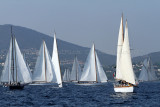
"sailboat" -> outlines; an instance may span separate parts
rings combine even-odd
[[[59,87],[62,87],[62,78],[61,74],[60,65],[58,53],[57,44],[56,37],[56,33],[54,33],[54,40],[53,47],[52,58],[52,62],[54,66],[55,70],[55,73],[57,80],[56,82],[58,83]]]
[[[118,42],[117,51],[117,56],[116,73],[116,78],[117,82],[118,83],[114,84],[114,91],[117,92],[133,92],[134,90],[134,86],[136,85],[135,78],[136,80],[132,65],[131,57],[130,53],[129,40],[128,36],[128,32],[127,19],[126,22],[125,31],[125,35],[123,35],[123,17],[122,15],[121,22],[119,32]]]
[[[69,69],[65,69],[65,71],[63,77],[63,82],[70,82],[70,70]]]
[[[30,71],[29,71],[25,62],[23,58],[23,56],[20,50],[17,42],[15,37],[12,32],[12,26],[11,29],[11,36],[10,45],[8,53],[6,57],[4,68],[1,75],[1,83],[6,86],[7,86],[11,89],[23,89],[25,85],[32,82],[31,75]]]
[[[70,78],[72,82],[78,82],[80,80],[81,74],[81,69],[79,65],[79,63],[76,55],[75,57],[72,68],[71,74],[71,78]]]
[[[95,46],[94,43],[90,51],[86,61],[84,65],[84,68],[79,82],[77,83],[84,84],[91,84],[98,83],[107,82],[107,80],[108,80],[106,75],[101,65],[98,57],[96,52],[95,51]]]
[[[35,69],[33,73],[33,77],[32,75],[33,80],[33,84],[36,85],[50,85],[56,81],[56,76],[54,72],[54,67],[52,63],[52,61],[47,48],[45,41],[43,41],[41,46],[40,48],[39,55],[36,62]]]
[[[155,72],[152,62],[150,57],[146,58],[143,62],[143,66],[141,72],[139,76],[139,81],[142,81],[140,82],[145,81],[154,81],[158,80],[158,79]]]

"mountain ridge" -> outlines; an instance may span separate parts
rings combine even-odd
[[[45,40],[47,45],[48,50],[49,50],[51,56],[53,45],[53,37],[50,36],[34,30],[29,28],[18,26],[7,24],[3,25],[0,25],[0,38],[1,36],[0,43],[0,50],[5,49],[6,49],[8,50],[10,39],[11,32],[11,28],[10,28],[12,25],[13,33],[15,36],[19,45],[20,49],[27,49],[34,48],[38,50],[39,50],[41,44],[43,40]],[[79,60],[85,62],[87,56],[89,52],[90,48],[85,47],[81,46],[71,43],[67,42],[63,40],[57,39],[58,48],[59,52],[60,60],[73,60],[75,55],[76,54]],[[96,49],[96,51],[103,66],[104,65],[111,65],[115,64],[116,58],[114,55],[107,54]]]

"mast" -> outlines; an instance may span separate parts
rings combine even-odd
[[[11,27],[11,32],[12,44],[12,57],[11,68],[12,78],[14,83],[14,52],[13,47],[14,49],[13,45],[14,45],[13,41],[14,43],[12,31],[12,25]]]
[[[123,12],[122,15],[122,39],[124,43],[124,35],[123,22]]]
[[[93,43],[94,47],[94,53],[95,61],[95,65],[96,77],[96,82],[98,82],[97,79],[97,73],[96,60],[95,49],[95,45]]]
[[[78,66],[76,62],[76,79],[78,82],[78,73],[77,66]],[[76,54],[75,56],[75,63],[76,61]]]
[[[17,82],[17,76],[18,78],[17,73],[17,64],[16,59],[16,55],[15,42],[15,35],[14,38],[14,43],[15,55],[15,61],[16,73],[16,84]]]
[[[46,64],[45,51],[45,43],[43,39],[44,52],[44,58],[45,70],[45,80],[47,83],[46,71]]]

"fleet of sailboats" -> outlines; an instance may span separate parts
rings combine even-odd
[[[134,86],[136,85],[136,81],[134,80],[136,80],[132,65],[132,63],[130,51],[129,41],[128,32],[128,28],[127,21],[126,19],[125,31],[125,35],[123,32],[123,14],[122,16],[120,26],[118,39],[117,52],[117,56],[116,73],[116,78],[117,82],[114,86],[114,91],[117,92],[133,92],[134,90]]]
[[[95,50],[95,46],[94,43],[90,51],[86,61],[84,65],[84,67],[79,83],[85,84],[85,83],[89,84],[98,83],[107,82],[107,80],[108,80],[106,75],[100,63],[99,59]]]
[[[158,79],[155,72],[152,62],[150,57],[146,58],[143,62],[143,66],[141,72],[139,76],[139,81],[142,81],[140,82],[145,81],[154,81],[158,80]]]
[[[12,26],[11,28],[11,36],[10,45],[6,58],[3,70],[1,73],[0,80],[1,84],[12,89],[23,89],[25,85],[29,84],[40,85],[49,85],[58,84],[59,87],[62,87],[62,80],[63,78],[63,82],[76,82],[79,84],[91,84],[104,83],[108,81],[108,79],[105,72],[104,71],[99,59],[96,51],[95,50],[95,44],[93,44],[91,48],[85,63],[84,67],[82,71],[81,68],[79,64],[77,56],[75,56],[73,63],[72,69],[71,73],[69,69],[65,69],[65,71],[62,79],[59,56],[58,52],[56,36],[56,33],[54,33],[53,49],[52,53],[52,57],[51,57],[44,40],[43,41],[41,45],[36,63],[35,68],[33,73],[31,73],[30,69],[23,56],[21,52],[15,37],[13,33],[12,32]],[[124,34],[123,21],[123,16],[122,14],[120,25],[118,39],[117,49],[116,72],[115,82],[114,87],[114,91],[117,92],[133,92],[137,83],[138,80],[141,81],[153,81],[158,80],[158,77],[157,77],[152,63],[150,57],[149,57],[144,60],[142,70],[140,74],[138,79],[137,78],[134,72],[132,64],[130,48],[129,43],[128,29],[127,20],[126,21],[125,28],[125,32]]]

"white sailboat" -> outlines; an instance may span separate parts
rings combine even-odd
[[[47,48],[45,41],[43,41],[41,46],[40,48],[39,55],[37,59],[36,65],[35,66],[35,70],[34,70],[32,78],[33,78],[33,84],[34,84],[38,85],[37,84],[41,85],[48,84],[48,85],[55,82],[56,81],[56,77],[53,64]]]
[[[65,71],[63,77],[63,82],[70,82],[70,70],[69,69],[65,69]]]
[[[5,63],[4,68],[1,75],[1,83],[6,84],[7,87],[8,85],[10,89],[23,89],[24,85],[32,82],[31,75],[30,71],[29,71],[25,62],[23,58],[23,56],[20,50],[17,42],[15,37],[13,35],[12,30],[12,26],[11,29],[11,36],[10,45],[8,53],[6,57],[6,59]]]
[[[117,51],[117,56],[116,73],[116,78],[118,81],[118,83],[114,85],[114,91],[117,92],[133,92],[134,88],[135,83],[136,85],[135,79],[135,75],[133,70],[131,58],[130,51],[129,43],[128,32],[127,20],[126,19],[125,33],[125,37],[123,34],[123,17],[122,15],[121,22],[119,32],[118,42]]]
[[[155,72],[152,62],[150,58],[151,57],[149,57],[145,59],[143,63],[143,66],[141,72],[139,76],[139,81],[142,81],[140,82],[145,81],[154,81],[158,80],[158,79]]]
[[[81,74],[81,69],[79,65],[79,63],[76,55],[75,57],[72,68],[71,74],[71,78],[70,78],[72,82],[78,82],[80,80]]]
[[[96,52],[95,51],[95,46],[93,43],[93,45],[88,56],[86,61],[84,67],[79,83],[83,83],[83,84],[85,83],[89,84],[98,83],[107,82],[107,80],[108,80],[106,75],[101,65],[98,57]]]
[[[52,58],[52,62],[54,66],[55,70],[55,74],[57,79],[57,84],[58,82],[59,87],[62,87],[62,78],[61,74],[60,65],[58,53],[57,45],[56,36],[56,32],[54,35],[54,42],[53,47]]]

